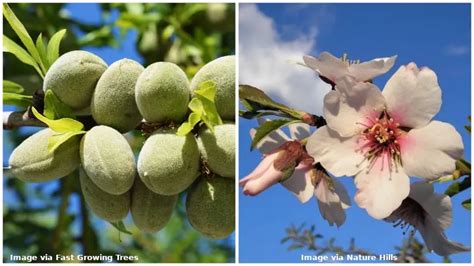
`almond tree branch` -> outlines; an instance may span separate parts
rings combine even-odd
[[[28,112],[10,111],[8,112],[3,112],[3,129],[5,129],[10,130],[19,127],[26,126],[47,127],[45,126],[47,125],[35,118],[31,118],[28,114]]]

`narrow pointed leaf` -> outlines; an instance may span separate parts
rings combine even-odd
[[[300,120],[288,120],[284,119],[286,120],[270,120],[265,122],[259,126],[256,130],[255,135],[252,141],[251,146],[251,150],[253,150],[260,141],[269,134],[275,130],[276,130],[284,126],[294,123],[301,122]]]
[[[49,64],[47,59],[47,55],[46,46],[43,39],[42,33],[40,33],[36,41],[36,47],[38,52],[40,56],[40,59],[42,63],[45,67],[46,72],[49,67]]]
[[[471,183],[470,176],[466,176],[462,181],[456,182],[452,184],[445,190],[444,194],[445,194],[451,197],[471,187]]]
[[[3,92],[8,93],[15,93],[20,94],[24,92],[24,88],[20,84],[7,80],[3,80],[2,87],[3,88]]]
[[[60,145],[64,143],[71,138],[76,136],[77,135],[85,134],[87,132],[85,131],[70,131],[68,132],[55,134],[49,137],[48,140],[48,152],[51,153],[55,151]]]
[[[462,205],[463,207],[468,210],[471,210],[471,199],[468,199],[464,201],[463,200]]]
[[[52,130],[58,133],[75,132],[81,131],[84,127],[82,123],[73,119],[69,118],[63,118],[56,120],[52,120],[47,118],[42,115],[33,107],[32,110],[36,118],[46,124]]]
[[[25,108],[31,105],[32,103],[32,96],[24,95],[21,94],[4,92],[3,95],[3,104],[6,105],[14,105],[20,107]]]
[[[3,35],[3,51],[6,52],[11,53],[17,57],[20,61],[28,65],[33,66],[38,73],[41,77],[44,77],[43,73],[38,64],[32,56],[25,50],[20,46],[10,39],[7,36]]]
[[[252,86],[246,85],[239,85],[239,96],[241,100],[246,100],[248,104],[252,105],[253,109],[255,107],[252,102],[256,103],[270,110],[279,110],[283,112],[288,114],[297,119],[302,119],[301,111],[293,109],[283,104],[274,101],[267,95],[261,90]]]
[[[47,46],[47,58],[50,66],[51,65],[56,61],[56,60],[59,56],[59,52],[60,44],[63,38],[66,33],[66,28],[55,33],[51,38]]]
[[[30,54],[35,60],[39,65],[44,72],[44,67],[41,63],[41,59],[36,47],[32,39],[24,26],[21,22],[16,16],[11,9],[7,3],[3,3],[3,14],[6,19],[10,25],[22,42]]]
[[[123,233],[131,235],[133,234],[129,231],[128,231],[123,222],[124,221],[121,221],[117,222],[111,222],[112,225],[118,230]]]

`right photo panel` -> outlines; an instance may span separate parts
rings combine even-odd
[[[239,4],[239,189],[239,262],[244,263],[401,263],[439,263],[444,262],[471,263],[471,4]]]

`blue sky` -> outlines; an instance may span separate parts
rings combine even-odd
[[[322,51],[328,51],[339,56],[346,51],[350,58],[363,61],[378,57],[398,55],[397,61],[391,71],[374,81],[382,89],[387,80],[401,65],[414,61],[419,66],[428,66],[437,73],[442,92],[443,106],[435,119],[453,124],[462,135],[465,147],[465,157],[470,160],[470,136],[463,128],[471,111],[470,20],[470,4],[260,4],[256,7],[249,4],[241,4],[240,15],[240,82],[259,86],[277,99],[293,106],[320,113],[322,98],[327,90],[313,75],[301,72],[296,65],[278,66],[288,59],[301,60],[302,55],[308,53],[315,55]],[[314,224],[318,233],[323,234],[326,238],[335,237],[337,243],[347,247],[351,238],[355,238],[357,246],[379,254],[394,252],[394,246],[402,244],[402,230],[395,228],[390,224],[372,219],[354,204],[347,212],[347,222],[340,228],[331,227],[321,218],[314,199],[305,204],[301,204],[281,186],[277,185],[256,197],[246,197],[240,192],[240,221],[239,253],[241,262],[300,262],[300,254],[310,255],[309,251],[286,251],[288,246],[279,243],[285,235],[285,228],[292,224]],[[453,197],[453,223],[446,233],[448,238],[471,246],[471,217],[469,212],[460,207],[461,202],[470,197],[470,190]],[[249,130],[256,125],[255,121],[240,119],[240,178],[252,171],[261,159],[258,151],[250,152]],[[451,255],[453,262],[470,262],[470,253]],[[348,178],[340,178],[352,197],[355,192],[353,182]],[[436,263],[443,259],[431,253],[428,258]],[[435,190],[442,193],[447,185],[437,184]]]

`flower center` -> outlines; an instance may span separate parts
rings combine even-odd
[[[368,171],[372,168],[379,159],[381,159],[381,171],[385,165],[387,164],[391,172],[393,165],[398,172],[398,165],[402,166],[400,151],[399,138],[404,132],[400,128],[400,124],[394,121],[386,111],[384,110],[380,116],[374,120],[369,118],[368,117],[369,124],[362,124],[365,128],[360,134],[360,138],[358,142],[362,140],[362,144],[358,149],[358,151],[364,153],[365,160],[368,160],[369,164]]]

